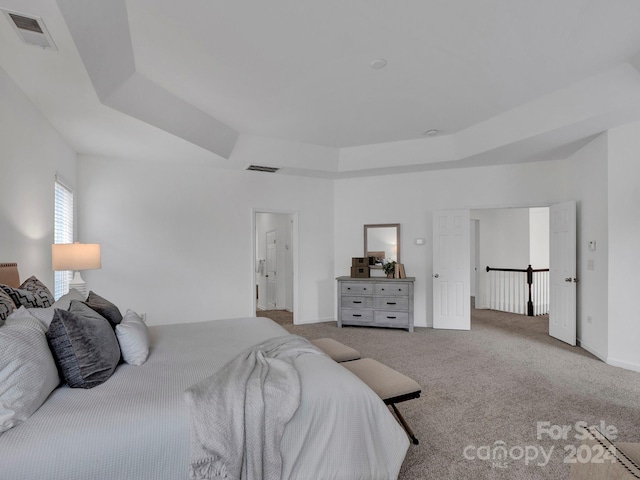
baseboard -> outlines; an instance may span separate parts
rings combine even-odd
[[[640,364],[625,361],[609,357],[608,357],[606,361],[607,364],[618,367],[637,372],[640,372]]]
[[[328,318],[312,320],[301,321],[297,318],[295,324],[298,325],[311,324],[327,322],[332,322],[330,321],[336,322],[335,317],[326,317]]]
[[[583,342],[578,337],[577,341],[577,345],[595,356],[604,362],[607,363],[607,355],[603,354],[596,349],[588,345]]]
[[[287,311],[291,313],[293,311],[289,308],[285,307],[277,307],[269,309],[267,307],[258,304],[257,306],[256,304],[256,309],[262,311],[270,310],[274,310]]]
[[[585,350],[594,355],[601,360],[609,365],[618,367],[633,371],[640,372],[640,364],[617,359],[608,356],[603,354],[597,350],[584,343],[579,339],[577,339],[578,345]]]

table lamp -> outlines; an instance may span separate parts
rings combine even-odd
[[[52,244],[52,266],[54,271],[74,271],[74,276],[69,285],[69,289],[73,288],[79,291],[84,295],[87,295],[86,284],[80,274],[80,270],[97,269],[101,269],[101,255],[100,244],[84,244],[76,242],[71,244]]]

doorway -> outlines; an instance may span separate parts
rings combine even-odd
[[[517,229],[499,235],[490,243],[499,250],[507,251],[517,244],[525,244],[527,248],[525,261],[529,264],[540,253],[533,254],[531,247],[546,248],[548,260],[548,287],[549,335],[576,346],[576,282],[576,204],[572,200],[543,209],[526,209],[526,229],[526,238],[518,242],[515,238],[523,233]],[[470,329],[470,293],[471,273],[474,269],[471,263],[471,220],[469,209],[436,211],[433,217],[433,328]],[[532,275],[546,269],[531,269],[491,268],[487,264],[486,271],[500,271],[509,273],[505,281],[498,285],[498,299],[512,301],[514,305],[520,305],[526,297],[528,315],[533,313],[536,306],[532,300]],[[533,223],[548,225],[548,242],[537,240],[532,242],[528,235]],[[487,299],[488,283],[478,277],[477,287],[481,301]],[[523,283],[509,275],[513,273],[526,272],[526,288],[520,287]],[[505,295],[506,288],[515,285],[515,295]],[[482,219],[480,219],[480,234],[476,239],[482,244]],[[507,208],[503,211],[513,213],[516,209]],[[479,264],[483,265],[487,262],[480,258]],[[481,258],[483,248],[478,249]],[[485,304],[483,308],[495,308]],[[541,217],[546,219],[543,223]],[[539,291],[544,289],[536,287]]]
[[[297,251],[297,214],[293,212],[256,211],[254,213],[254,251],[253,255],[255,295],[253,299],[254,309],[256,316],[266,316],[281,324],[295,323]]]
[[[476,262],[471,265],[472,284],[476,284],[475,308],[496,310],[519,314],[527,314],[528,288],[526,270],[530,264],[534,270],[531,276],[536,315],[548,313],[549,298],[548,291],[548,272],[538,271],[549,269],[549,207],[520,207],[518,208],[492,208],[471,210],[471,250],[477,254]],[[487,271],[488,266],[492,271]]]

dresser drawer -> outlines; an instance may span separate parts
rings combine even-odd
[[[344,308],[365,308],[369,309],[373,308],[374,302],[374,297],[370,296],[341,296],[341,306]]]
[[[408,311],[409,307],[409,301],[408,297],[375,297],[374,304],[374,308],[378,310],[393,310]]]
[[[395,326],[402,327],[406,328],[409,324],[409,313],[407,312],[376,311],[375,310],[374,319],[374,324],[382,326]]]
[[[373,310],[360,309],[342,308],[342,316],[341,320],[343,324],[371,324],[374,320]]]
[[[341,293],[344,295],[373,295],[374,291],[373,284],[365,282],[343,282],[341,285]]]
[[[387,296],[409,296],[409,284],[403,283],[396,284],[375,284],[375,291],[376,295]]]

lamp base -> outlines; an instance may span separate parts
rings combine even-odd
[[[87,297],[86,283],[82,278],[79,271],[75,271],[73,279],[69,282],[69,290],[74,289],[78,290],[83,296]]]

